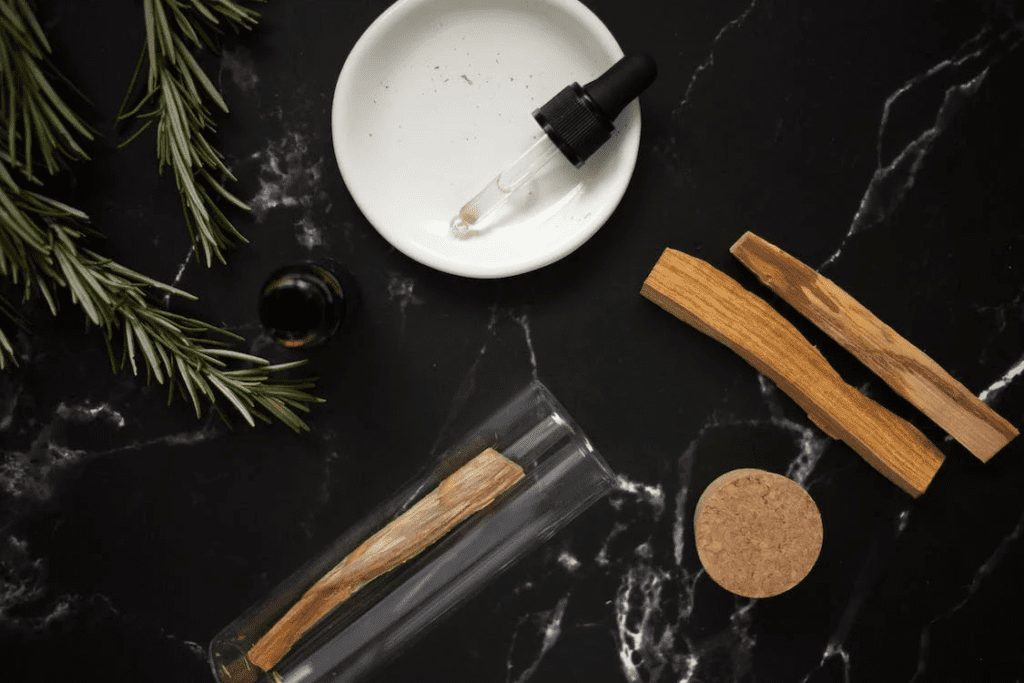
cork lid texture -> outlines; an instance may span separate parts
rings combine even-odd
[[[795,586],[807,576],[819,555],[823,538],[822,520],[818,507],[810,496],[799,484],[783,476],[757,469],[736,469],[716,479],[706,488],[697,504],[694,521],[696,545],[699,557],[709,576],[724,589],[743,597],[758,598],[776,596]]]

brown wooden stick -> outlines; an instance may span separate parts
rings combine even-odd
[[[485,508],[524,476],[522,468],[493,449],[487,449],[450,475],[409,509],[366,540],[308,589],[298,601],[249,650],[248,659],[266,672],[273,668],[301,637],[322,618],[372,580],[394,569],[413,558],[440,539],[473,514]]]
[[[867,366],[897,393],[920,410],[982,461],[986,462],[1018,434],[1018,430],[984,403],[928,356],[900,335],[842,289],[784,251],[748,231],[731,248],[731,252],[767,286]]]
[[[943,455],[921,432],[844,382],[818,350],[798,331],[769,305],[705,262],[678,251],[666,249],[643,285],[642,294],[665,310],[732,349],[774,382],[806,411],[811,420],[830,435],[845,442],[887,478],[915,497],[924,492],[943,461]]]

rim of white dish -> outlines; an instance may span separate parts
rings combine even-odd
[[[332,102],[332,142],[338,167],[351,197],[370,224],[388,243],[409,258],[442,272],[476,279],[494,279],[519,275],[542,268],[566,257],[587,242],[604,225],[621,202],[634,173],[639,150],[641,122],[638,115],[635,126],[623,131],[621,144],[628,145],[628,168],[624,174],[624,181],[607,193],[609,200],[596,209],[588,220],[588,228],[579,231],[552,249],[514,263],[504,264],[497,267],[490,264],[464,261],[439,255],[391,227],[353,191],[350,178],[355,171],[347,163],[343,154],[341,136],[337,123],[341,115],[342,95],[353,87],[360,62],[381,36],[412,11],[423,5],[440,2],[445,0],[397,0],[376,18],[356,42],[346,59],[339,75]],[[616,59],[624,55],[620,45],[611,32],[596,14],[578,0],[542,0],[545,4],[565,11],[581,23],[601,47]],[[630,106],[638,106],[637,100]]]

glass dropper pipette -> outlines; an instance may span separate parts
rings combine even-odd
[[[449,225],[454,236],[462,237],[483,226],[491,215],[552,160],[562,156],[578,168],[610,138],[614,128],[614,120],[625,107],[653,82],[657,71],[653,59],[643,54],[634,54],[621,59],[603,74],[585,86],[573,82],[532,114],[545,133],[511,164],[504,169],[458,211]]]
[[[451,227],[453,234],[460,237],[466,235],[473,227],[483,223],[488,216],[505,203],[512,194],[531,179],[553,159],[559,154],[559,148],[548,136],[543,135],[516,160],[502,171],[475,196],[464,205],[452,220]]]

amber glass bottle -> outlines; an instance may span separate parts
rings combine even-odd
[[[350,301],[348,289],[343,283],[348,281],[346,274],[333,262],[320,261],[287,266],[274,271],[261,289],[259,308],[260,321],[266,330],[278,343],[287,348],[306,348],[324,343],[337,331],[346,317]]]

